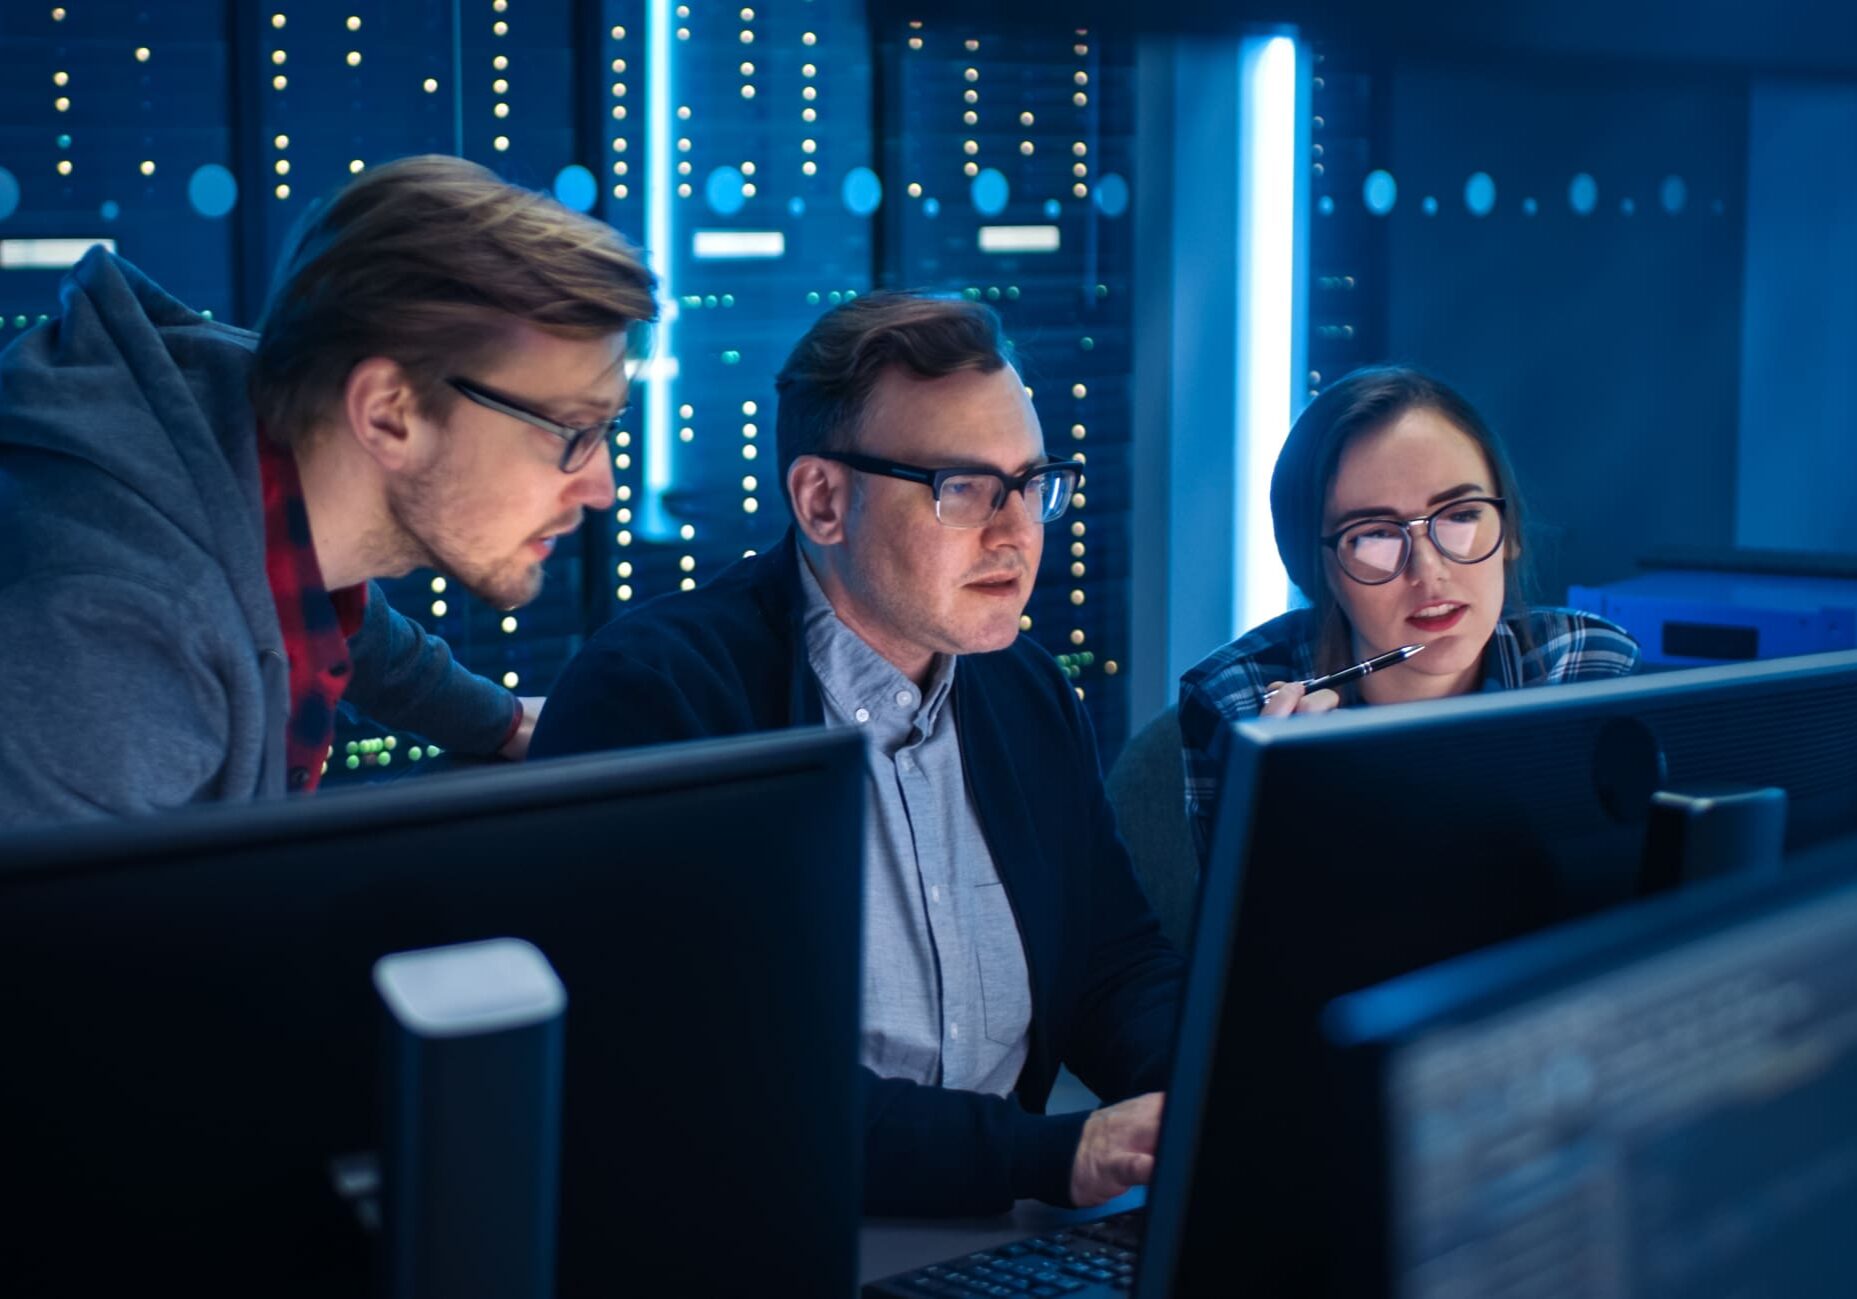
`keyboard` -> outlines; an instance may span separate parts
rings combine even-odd
[[[1145,1210],[1135,1209],[982,1251],[873,1282],[863,1288],[866,1299],[994,1299],[1063,1296],[1073,1299],[1121,1299],[1132,1287]]]

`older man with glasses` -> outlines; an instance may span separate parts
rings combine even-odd
[[[778,454],[795,527],[777,548],[734,565],[703,589],[661,598],[614,620],[569,666],[534,737],[537,756],[820,724],[860,728],[868,738],[863,1059],[866,1082],[867,1209],[892,1213],[979,1213],[1028,1196],[1062,1204],[1098,1204],[1149,1178],[1182,970],[1133,877],[1103,792],[1091,730],[1061,670],[1020,631],[1049,523],[1065,513],[1082,465],[1047,457],[1037,417],[987,307],[905,294],[873,294],[828,312],[796,347],[779,378]],[[1044,1107],[1061,1063],[1113,1104],[1086,1114],[1045,1116]]]

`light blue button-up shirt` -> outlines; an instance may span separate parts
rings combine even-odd
[[[966,782],[956,726],[948,701],[959,659],[938,655],[925,692],[839,620],[802,555],[799,564],[805,603],[804,631],[809,664],[819,683],[827,725],[859,727],[865,734],[870,797],[866,825],[865,930],[862,1062],[881,1076],[1003,1096],[1014,1088],[1027,1056],[1031,1009],[1029,981],[1018,925],[984,838]]]

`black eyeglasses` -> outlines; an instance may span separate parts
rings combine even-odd
[[[528,409],[507,397],[454,376],[446,382],[464,397],[481,406],[545,430],[562,439],[564,445],[559,467],[563,473],[573,473],[584,467],[619,425],[625,414],[624,409],[610,419],[580,429],[567,426]]]
[[[973,528],[987,525],[1012,493],[1022,494],[1033,523],[1052,523],[1066,512],[1085,466],[1075,460],[1047,463],[1017,476],[986,468],[968,467],[932,469],[850,452],[817,452],[820,458],[842,463],[861,472],[901,479],[929,486],[934,494],[937,519],[946,527]]]
[[[1465,565],[1479,563],[1493,556],[1503,543],[1505,498],[1475,497],[1452,501],[1430,515],[1409,520],[1369,519],[1358,521],[1320,539],[1323,545],[1333,549],[1343,574],[1364,585],[1381,585],[1398,577],[1409,564],[1413,547],[1412,528],[1423,524],[1433,547],[1446,559]]]

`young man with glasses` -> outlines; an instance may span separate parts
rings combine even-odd
[[[370,580],[430,565],[500,609],[533,600],[554,541],[614,498],[605,437],[626,396],[627,329],[654,314],[649,273],[612,229],[455,157],[408,158],[361,174],[311,219],[284,268],[258,336],[209,321],[173,299],[126,262],[94,248],[64,282],[59,315],[0,354],[0,709],[0,826],[314,790],[328,752],[339,702],[465,753],[522,756],[538,705],[458,668],[445,645],[392,612]]]
[[[1624,630],[1590,613],[1526,605],[1521,570],[1523,509],[1513,470],[1500,439],[1464,397],[1443,382],[1408,367],[1375,367],[1348,374],[1315,400],[1297,420],[1280,453],[1271,485],[1273,527],[1284,566],[1310,606],[1282,614],[1208,656],[1182,677],[1179,718],[1186,759],[1188,811],[1201,856],[1207,851],[1229,723],[1245,718],[1319,712],[1345,705],[1381,704],[1621,676],[1636,668],[1639,647]],[[1425,651],[1341,688],[1306,693],[1302,682],[1414,643]]]
[[[1133,877],[1104,795],[1091,732],[1067,679],[1019,629],[1050,523],[1067,509],[1081,465],[1047,456],[1038,420],[990,310],[978,304],[883,292],[858,299],[825,315],[796,347],[777,381],[779,462],[796,525],[776,548],[732,566],[704,588],[656,600],[614,620],[569,666],[535,735],[535,753],[562,753],[817,724],[860,728],[868,738],[863,1048],[867,1125],[866,1208],[879,1213],[965,1213],[1001,1209],[1017,1197],[1094,1205],[1149,1177],[1181,973]],[[1060,1063],[1113,1104],[1087,1115],[1042,1114]]]

